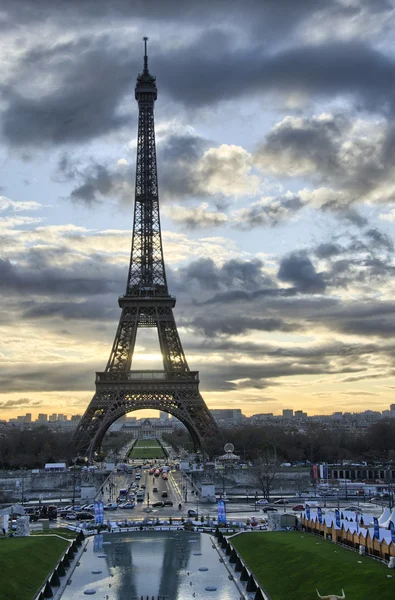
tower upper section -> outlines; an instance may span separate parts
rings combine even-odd
[[[167,285],[162,245],[160,219],[154,119],[154,103],[157,97],[156,78],[149,73],[147,51],[147,38],[144,38],[145,50],[143,72],[138,75],[135,91],[135,96],[139,106],[136,169],[134,218],[131,256],[126,293],[122,300],[123,305],[131,298],[142,297],[146,298],[169,297]]]
[[[147,46],[147,42],[148,38],[144,36],[144,45],[145,49],[144,60],[144,67],[143,72],[138,75],[135,90],[135,97],[139,104],[142,102],[154,102],[157,98],[156,77],[149,73],[148,65]]]

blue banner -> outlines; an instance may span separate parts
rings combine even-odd
[[[374,535],[373,537],[378,539],[379,537],[379,527],[378,518],[376,517],[373,518],[374,530]]]
[[[324,479],[328,479],[328,465],[325,463],[324,462],[323,469],[323,477]]]
[[[226,513],[225,502],[221,499],[219,499],[217,503],[218,515],[218,523],[226,523]]]
[[[103,503],[100,499],[100,501],[95,501],[94,506],[94,512],[95,520],[96,524],[103,524],[104,520],[104,512]]]
[[[339,509],[336,509],[335,512],[335,518],[336,526],[340,528],[341,526],[340,512]]]
[[[321,525],[323,521],[322,515],[322,511],[321,507],[318,507],[317,509],[318,521]]]
[[[305,509],[306,515],[307,520],[310,520],[310,515],[311,515],[310,511],[310,507],[307,503]]]
[[[93,548],[94,552],[102,551],[103,549],[103,534],[98,534],[94,535],[94,544]]]
[[[395,544],[395,526],[393,521],[391,520],[389,523],[389,528],[391,532],[391,538],[393,543]]]

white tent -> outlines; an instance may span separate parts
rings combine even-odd
[[[379,517],[378,522],[380,526],[383,526],[385,522],[387,522],[390,518],[391,513],[388,507],[386,507],[383,512],[381,516]]]
[[[381,518],[380,516],[379,523],[380,527],[382,527],[386,529],[388,529],[388,527],[391,520],[394,524],[395,526],[395,507],[392,511],[392,514],[387,507],[384,511],[382,516],[386,513],[387,510],[388,514],[388,517],[386,521],[381,521],[382,517]]]

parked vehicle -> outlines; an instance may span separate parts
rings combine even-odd
[[[271,512],[278,512],[277,508],[272,507],[268,506],[262,509],[264,513]]]
[[[157,507],[162,507],[164,506],[164,502],[160,501],[156,501],[158,502],[154,502],[151,506],[156,508]]]
[[[105,504],[103,507],[104,510],[116,510],[118,508],[118,504],[115,502],[112,502]]]
[[[67,512],[64,518],[67,520],[75,520],[77,517],[76,513],[71,511],[69,512]]]
[[[81,521],[93,520],[95,518],[93,514],[89,512],[85,511],[81,511],[77,513],[76,514],[76,520]]]
[[[173,504],[173,501],[169,500],[165,500],[163,504],[165,505],[163,506],[171,506],[172,508]]]
[[[133,502],[125,502],[124,504],[123,502],[122,509],[133,509],[135,507],[135,503]]]

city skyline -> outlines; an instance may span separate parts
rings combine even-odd
[[[190,369],[200,371],[200,390],[209,408],[240,408],[245,415],[303,408],[309,415],[387,409],[394,399],[394,243],[395,202],[393,193],[394,93],[390,84],[395,74],[395,59],[392,44],[395,14],[393,1],[337,0],[263,3],[256,0],[194,3],[153,2],[149,9],[122,1],[69,2],[67,9],[44,0],[5,0],[3,7],[2,66],[0,76],[4,100],[0,108],[2,175],[0,194],[1,227],[0,286],[1,328],[0,419],[10,419],[22,412],[82,414],[93,396],[95,372],[105,369],[120,313],[117,300],[126,287],[133,214],[137,107],[134,97],[135,76],[142,70],[143,36],[148,34],[150,71],[157,77],[158,95],[155,110],[160,200],[164,253],[170,293],[178,297],[174,313]],[[136,339],[139,352],[133,368],[162,368],[157,343],[146,330]]]

